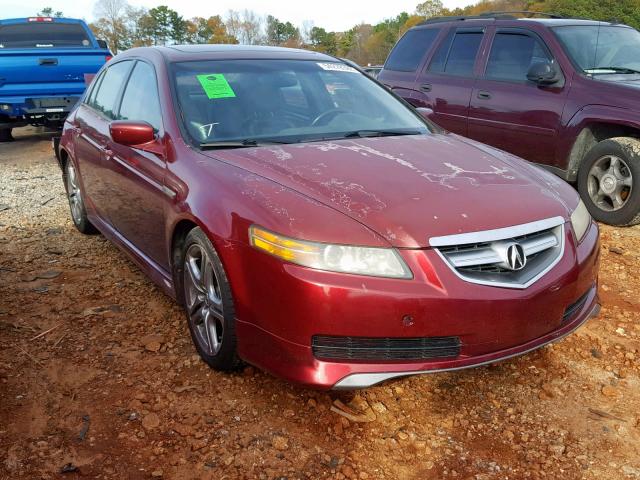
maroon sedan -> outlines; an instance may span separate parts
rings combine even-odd
[[[318,53],[287,49],[232,46],[137,48],[117,56],[103,68],[65,124],[59,152],[74,223],[83,234],[98,230],[119,246],[160,286],[184,305],[193,341],[203,360],[216,369],[232,370],[243,360],[292,381],[322,388],[358,388],[403,375],[458,369],[484,364],[530,351],[571,333],[597,310],[598,229],[574,190],[556,177],[509,154],[438,129],[371,78],[338,59]]]

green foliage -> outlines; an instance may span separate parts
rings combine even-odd
[[[63,17],[63,15],[62,11],[54,11],[52,7],[46,7],[39,11],[36,15],[36,16],[47,17],[54,17],[58,18]]]
[[[579,17],[607,21],[613,20],[640,28],[640,0],[481,0],[465,7],[449,10],[443,6],[442,0],[427,0],[416,5],[415,13],[400,12],[397,16],[383,20],[375,25],[359,24],[344,32],[333,32],[317,26],[310,28],[304,27],[305,36],[304,43],[299,28],[287,21],[283,22],[271,15],[264,18],[249,10],[228,12],[224,19],[219,15],[206,18],[201,17],[185,20],[175,10],[163,5],[148,9],[130,7],[125,0],[96,0],[97,20],[90,26],[99,38],[105,38],[115,52],[135,46],[186,43],[259,43],[307,48],[351,59],[361,64],[379,64],[384,62],[389,52],[402,34],[410,28],[431,17],[451,15],[476,15],[491,11],[522,11],[552,12],[572,17]],[[61,16],[63,12],[55,12],[49,6],[37,14]]]

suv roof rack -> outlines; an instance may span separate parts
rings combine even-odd
[[[495,17],[499,15],[507,15],[511,16],[518,15],[527,15],[526,19],[535,16],[541,16],[550,18],[555,19],[563,19],[567,17],[559,14],[554,13],[540,12],[523,10],[521,11],[510,11],[488,12],[480,14],[480,16]]]
[[[510,20],[517,19],[516,15],[529,15],[525,18],[530,18],[535,15],[544,16],[549,18],[558,19],[567,18],[562,15],[551,13],[528,11],[505,11],[503,12],[486,12],[478,15],[462,16],[447,16],[430,18],[418,24],[419,25],[425,25],[437,23],[458,21],[477,20],[485,20],[489,19],[500,20]]]

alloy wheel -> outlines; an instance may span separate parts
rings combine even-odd
[[[82,193],[79,184],[75,168],[70,160],[67,165],[67,193],[73,219],[76,224],[80,224],[82,222],[83,214],[83,206]]]
[[[591,199],[596,206],[605,211],[615,211],[624,207],[630,197],[633,183],[632,173],[628,165],[623,158],[613,155],[605,155],[596,160],[590,170],[588,176],[588,192]]]
[[[224,330],[224,311],[220,288],[220,283],[213,264],[203,248],[197,244],[193,244],[188,249],[185,256],[184,271],[185,297],[189,321],[195,334],[196,340],[203,351],[210,355],[216,355],[222,346]]]

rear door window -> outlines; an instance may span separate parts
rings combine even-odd
[[[394,48],[386,62],[384,68],[390,70],[411,72],[416,70],[424,56],[433,44],[440,30],[432,28],[409,30],[399,41]]]
[[[142,61],[138,61],[135,66],[128,82],[122,98],[118,119],[125,120],[140,121],[144,121],[153,126],[156,131],[160,130],[162,124],[162,120],[155,72],[152,66]]]
[[[100,80],[100,85],[97,86],[95,97],[91,103],[92,107],[103,114],[108,118],[115,119],[114,110],[118,95],[127,76],[131,66],[132,61],[123,61],[113,65],[108,68]]]
[[[472,76],[475,63],[479,48],[483,35],[483,31],[479,30],[468,31],[464,30],[455,32],[450,32],[447,38],[441,44],[434,56],[429,66],[429,72],[442,73],[463,76]]]
[[[531,35],[524,33],[518,33],[514,32],[504,33],[500,33],[495,34],[485,73],[485,77],[491,79],[526,82],[527,78],[527,74],[532,64],[552,60],[546,49],[538,39]]]
[[[55,20],[50,22],[34,22],[5,25],[0,26],[0,49],[43,48],[68,47],[92,47],[91,42],[86,31],[81,24],[75,23],[57,23]]]

